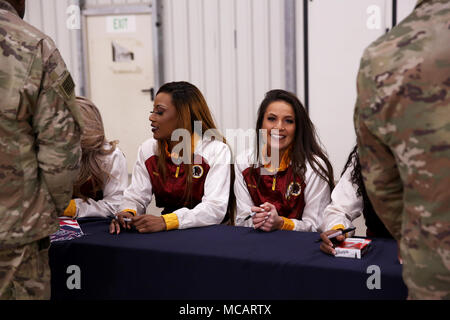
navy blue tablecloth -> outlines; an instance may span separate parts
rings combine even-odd
[[[373,239],[372,248],[362,259],[338,258],[322,253],[316,240],[320,234],[289,231],[278,231],[267,233],[250,228],[219,225],[209,227],[145,234],[134,232],[124,232],[118,235],[109,235],[107,219],[79,223],[86,236],[73,240],[52,243],[49,253],[52,276],[52,299],[152,299],[189,300],[227,300],[252,299],[274,300],[311,299],[406,299],[407,291],[401,276],[401,266],[397,260],[397,247],[395,241],[387,239]],[[367,283],[372,274],[368,266],[377,265],[381,275],[380,288],[369,289]],[[73,281],[71,265],[79,267],[80,288],[69,289],[67,283]]]

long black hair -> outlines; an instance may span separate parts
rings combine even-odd
[[[361,166],[357,149],[357,145],[355,145],[351,152],[349,156],[342,172],[341,177],[351,165],[354,169],[351,171],[350,178],[353,185],[357,186],[356,196],[362,196],[363,202],[363,215],[365,219],[367,228],[371,234],[366,234],[369,236],[386,237],[393,238],[382,222],[378,217],[367,194],[363,178],[361,171]]]
[[[361,172],[361,167],[359,159],[358,150],[357,152],[357,147],[356,144],[350,153],[350,154],[344,167],[344,168],[341,173],[341,178],[345,172],[348,168],[348,167],[353,166],[353,169],[351,173],[351,182],[358,187],[357,190],[357,196],[361,196],[366,195],[366,193],[365,186],[363,182],[363,178]]]

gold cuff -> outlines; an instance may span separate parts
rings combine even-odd
[[[281,217],[283,220],[283,224],[281,228],[281,230],[294,230],[295,225],[293,221],[290,219],[285,217]]]
[[[125,209],[121,211],[123,212],[127,212],[133,214],[133,216],[136,216],[136,211],[132,209]]]
[[[341,224],[339,224],[334,226],[330,229],[333,230],[340,230],[338,229],[344,230],[345,228],[345,226]],[[345,236],[345,238],[349,237],[349,233],[347,233],[343,236]]]
[[[74,218],[76,214],[76,208],[77,210],[76,204],[74,199],[70,200],[69,204],[64,211],[63,215],[69,217]]]
[[[168,213],[170,214],[166,214],[162,215],[166,225],[166,230],[178,229],[179,225],[179,223],[177,215],[173,213]]]

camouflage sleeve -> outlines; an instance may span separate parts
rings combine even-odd
[[[358,149],[364,181],[368,195],[376,212],[379,217],[396,240],[400,240],[401,223],[401,219],[403,208],[403,186],[398,168],[393,154],[387,145],[383,140],[384,137],[377,128],[381,128],[387,126],[380,118],[371,117],[379,111],[380,100],[377,95],[376,86],[370,68],[370,62],[367,51],[362,58],[357,82],[358,88],[358,94],[354,116],[354,121],[357,138]]]
[[[38,98],[33,120],[33,129],[35,133],[37,143],[37,157],[39,169],[58,212],[61,216],[71,199],[73,184],[78,175],[81,154],[80,139],[81,125],[75,103],[74,84],[72,79],[58,50],[54,49],[44,62],[43,69],[42,87]],[[43,46],[49,45],[44,41]]]

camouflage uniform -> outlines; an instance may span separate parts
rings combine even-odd
[[[450,299],[450,0],[418,1],[414,11],[396,27],[373,43],[366,49],[362,58],[358,78],[358,96],[354,118],[362,169],[368,194],[377,213],[393,236],[398,240],[403,261],[403,278],[409,290],[409,299]]]
[[[58,230],[59,226],[57,216],[61,215],[71,199],[73,182],[77,177],[81,153],[80,142],[80,127],[75,107],[74,84],[59,53],[51,39],[22,20],[12,6],[4,0],[0,0],[0,184],[0,299],[49,298],[50,288],[48,258],[48,236]]]

